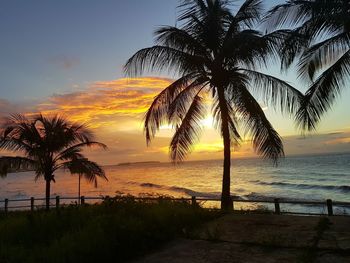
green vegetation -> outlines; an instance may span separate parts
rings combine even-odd
[[[31,212],[14,212],[0,216],[0,263],[49,262],[123,262],[140,256],[162,245],[166,242],[178,236],[186,235],[190,229],[218,216],[220,212],[207,210],[182,201],[174,202],[167,198],[160,198],[158,202],[150,201],[136,201],[131,197],[107,198],[101,205],[87,205],[82,207],[72,206],[58,210]]]

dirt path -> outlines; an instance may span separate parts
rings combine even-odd
[[[277,215],[257,215],[251,214],[247,215],[232,214],[223,217],[202,227],[193,233],[189,233],[189,238],[177,240],[169,244],[161,250],[137,261],[134,263],[203,263],[250,262],[254,263],[291,262],[319,262],[324,263],[328,262],[345,263],[350,263],[350,217],[331,217],[327,218]]]

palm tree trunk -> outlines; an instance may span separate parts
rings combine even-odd
[[[79,175],[78,188],[78,203],[80,206],[81,198],[80,200],[81,191],[80,193],[81,187],[81,176],[79,173],[78,177]]]
[[[231,158],[230,141],[230,137],[228,127],[228,125],[223,125],[223,131],[222,129],[223,134],[224,150],[224,154],[223,173],[222,188],[221,205],[221,209],[224,210],[232,210],[233,208],[233,204],[231,199],[230,186],[230,174]]]
[[[50,179],[46,179],[46,210],[49,210],[50,206],[50,185],[51,181]]]
[[[221,125],[223,139],[224,149],[223,177],[222,184],[221,207],[222,210],[233,210],[233,204],[231,199],[230,186],[230,177],[231,155],[231,145],[229,128],[228,123],[229,114],[223,89],[218,89],[219,104],[221,113],[221,117],[222,127]]]

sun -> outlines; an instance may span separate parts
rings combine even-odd
[[[206,118],[201,121],[201,123],[203,126],[204,127],[208,128],[212,128],[213,126],[214,121],[212,116],[208,115]]]

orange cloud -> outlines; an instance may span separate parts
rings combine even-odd
[[[41,112],[45,114],[58,114],[66,116],[73,121],[90,123],[90,127],[94,129],[98,140],[108,145],[110,151],[104,152],[97,149],[87,153],[88,157],[102,164],[114,164],[119,162],[140,161],[169,161],[168,154],[170,139],[173,133],[171,126],[164,126],[157,135],[150,147],[147,147],[142,129],[143,123],[143,116],[157,94],[170,84],[172,80],[164,78],[146,77],[147,78],[122,79],[107,81],[100,81],[93,83],[86,90],[76,91],[64,94],[57,94],[35,105],[25,102],[21,104],[16,104],[0,99],[0,116],[15,112],[30,114]],[[299,136],[285,137],[285,152],[289,154],[314,153],[344,151],[349,151],[349,145],[350,131],[346,131],[300,138]],[[201,122],[203,129],[202,138],[193,148],[193,152],[188,156],[188,160],[213,159],[221,159],[223,155],[222,139],[219,134],[212,126],[213,120],[209,116]],[[255,156],[248,136],[242,143],[240,147],[234,147],[231,158]],[[206,98],[206,103],[210,104],[210,99]]]
[[[117,122],[117,117],[122,117],[137,118],[138,120],[129,119],[129,124],[139,124],[141,115],[147,110],[153,99],[159,92],[171,83],[171,79],[147,77],[149,78],[121,79],[110,81],[100,81],[92,84],[90,88],[85,91],[76,92],[60,95],[54,95],[45,102],[38,105],[38,110],[44,114],[60,113],[70,117],[71,120],[81,122],[88,122],[93,128],[104,127],[108,128],[111,125],[116,126]]]
[[[325,144],[333,145],[342,144],[350,144],[350,137],[346,137],[342,138],[336,138],[325,142]]]

